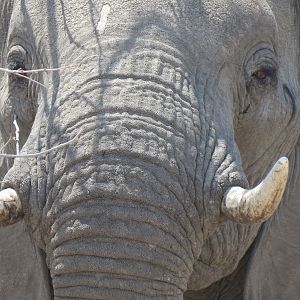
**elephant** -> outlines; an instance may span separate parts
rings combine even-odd
[[[173,299],[297,299],[300,294],[297,276],[300,272],[299,242],[297,238],[299,181],[300,90],[299,85],[299,0],[130,0],[2,0],[0,11],[0,129],[2,147],[0,174],[2,181],[0,196],[0,261],[0,291],[4,299]]]

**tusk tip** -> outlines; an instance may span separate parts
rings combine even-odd
[[[9,188],[4,190],[0,191],[0,227],[6,226],[14,223],[18,221],[22,215],[22,207],[21,202],[17,193],[14,189]]]
[[[289,166],[289,161],[287,157],[281,157],[276,163],[273,168],[274,171],[277,172],[288,172]]]
[[[224,201],[222,205],[222,211],[226,216],[235,221],[242,223],[260,223],[265,221],[271,217],[280,204],[287,183],[289,172],[289,160],[285,157],[281,157],[275,164],[267,176],[259,185],[249,191],[239,187],[233,187],[229,189],[224,198]]]

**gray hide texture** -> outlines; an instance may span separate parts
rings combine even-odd
[[[0,300],[73,300],[78,299],[141,300],[243,300],[300,299],[300,224],[299,73],[299,2],[291,0],[56,0],[0,0],[0,67],[30,69],[65,67],[58,71],[33,74],[31,78],[45,84],[45,89],[31,81],[0,72],[0,149],[14,134],[13,116],[17,115],[21,131],[22,153],[36,153],[72,140],[67,146],[36,158],[0,159],[0,176],[3,188],[14,188],[20,196],[24,212],[24,220],[0,229]],[[226,191],[233,186],[255,187],[263,178],[281,155],[290,159],[290,175],[286,191],[278,211],[264,224],[256,223],[240,224],[222,214],[221,204]],[[15,153],[14,141],[1,150],[8,153]]]
[[[17,223],[1,229],[0,234],[0,300],[6,300],[41,299],[46,300],[51,299],[51,293],[49,287],[49,281],[48,270],[45,263],[45,256],[40,249],[36,246],[27,229],[23,220]],[[7,166],[7,162],[3,158],[2,163],[3,168],[1,169],[0,180],[4,177]],[[0,148],[3,148],[4,144],[0,139]]]
[[[249,262],[245,283],[244,299],[249,300],[276,299],[300,299],[300,288],[299,284],[300,272],[300,240],[299,236],[300,228],[299,222],[300,216],[300,177],[299,168],[291,172],[291,187],[287,190],[281,206],[278,211],[269,222],[263,225],[261,230],[254,245]],[[298,165],[300,162],[300,147],[299,142],[291,157],[291,161]]]
[[[0,237],[1,244],[0,251],[0,261],[1,265],[0,272],[0,299],[6,300],[11,299],[11,300],[40,299],[46,300],[51,298],[49,287],[48,271],[45,265],[45,259],[40,249],[37,248],[26,229],[23,221],[1,230]]]
[[[24,220],[5,228],[1,228],[0,233],[0,300],[6,300],[41,299],[46,300],[51,299],[51,294],[49,288],[48,270],[45,264],[45,256],[33,241],[26,227]],[[0,22],[0,49],[2,53],[0,57],[0,66],[5,66],[5,62],[3,62],[5,42],[7,37],[8,30],[7,26],[10,18],[12,7],[12,1],[1,0],[0,19],[4,22]],[[13,141],[7,144],[8,139],[3,137],[0,132],[0,145],[1,153],[15,153],[15,146]],[[0,158],[0,181],[2,181],[7,171],[12,165],[12,160]],[[4,110],[5,103],[1,97],[0,110]],[[5,88],[2,85],[0,92]],[[7,127],[8,124],[1,124]]]
[[[259,233],[255,241],[233,274],[223,279],[204,290],[198,293],[190,293],[190,299],[204,300],[208,299],[229,300],[234,299],[253,300],[276,299],[280,300],[289,299],[300,299],[300,286],[299,282],[300,274],[300,240],[299,236],[300,228],[300,176],[300,150],[299,141],[289,156],[291,166],[290,177],[288,185],[282,202],[278,210],[271,219],[262,225]],[[275,10],[279,18],[286,19],[285,9],[286,3],[277,1]],[[292,33],[283,26],[279,26],[279,31],[282,36],[287,36]],[[286,45],[284,52],[292,51],[290,45]],[[300,3],[296,0],[295,5],[299,7]]]

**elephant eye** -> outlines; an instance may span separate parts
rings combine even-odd
[[[15,62],[10,62],[8,65],[8,69],[13,70],[19,71],[19,73],[25,76],[26,76],[26,73],[22,74],[22,71],[25,71],[26,69],[24,62],[18,61],[13,61]]]
[[[275,51],[272,45],[265,43],[259,43],[252,48],[247,55],[244,64],[245,75],[246,83],[248,90],[257,91],[255,92],[262,93],[265,89],[265,91],[269,92],[269,87],[275,87],[277,84],[277,75],[278,65],[277,56]]]
[[[7,68],[10,70],[18,71],[18,74],[11,74],[10,76],[11,80],[22,83],[26,80],[24,77],[28,77],[26,73],[23,71],[26,71],[26,67],[28,64],[28,56],[26,51],[22,46],[18,45],[17,46],[13,46],[10,50],[8,54],[7,63]]]
[[[252,76],[254,76],[256,79],[261,80],[265,80],[267,78],[267,74],[264,69],[260,68],[262,69],[257,70]]]
[[[276,69],[270,66],[266,65],[264,66],[260,66],[252,75],[252,80],[256,81],[259,85],[266,85],[270,84],[275,81],[276,77]]]

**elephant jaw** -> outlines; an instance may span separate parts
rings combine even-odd
[[[222,209],[223,214],[233,221],[240,223],[260,223],[266,221],[275,211],[279,205],[285,189],[288,177],[289,166],[289,162],[287,158],[283,157],[278,160],[264,180],[259,185],[252,189],[248,190],[238,187],[233,187],[228,190],[223,200]]]
[[[8,188],[9,189],[5,189],[0,192],[0,227],[2,226],[6,226],[14,223],[18,221],[22,215],[22,208],[20,200],[18,195],[15,190]]]

